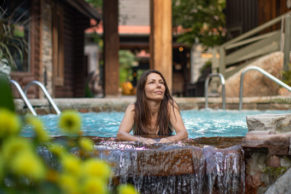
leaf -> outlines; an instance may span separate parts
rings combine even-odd
[[[15,108],[13,100],[12,91],[10,85],[10,83],[7,77],[2,74],[0,74],[0,106],[1,110],[2,108],[7,109],[11,111],[15,112]]]

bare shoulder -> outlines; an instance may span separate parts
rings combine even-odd
[[[133,104],[129,104],[126,110],[126,112],[134,112],[135,108],[135,105]]]
[[[168,108],[169,110],[174,108],[175,109],[179,110],[179,106],[177,104],[174,100],[169,100],[168,103]]]

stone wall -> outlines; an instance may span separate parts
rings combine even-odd
[[[42,0],[41,3],[41,64],[40,81],[45,84],[45,86],[50,94],[53,94],[53,84],[52,86],[53,74],[52,47],[52,10],[51,6],[50,1],[46,0]],[[41,95],[43,96],[43,94],[41,91]]]
[[[280,115],[259,115],[247,117],[247,121],[249,132],[243,140],[243,145],[245,152],[246,174],[246,193],[272,193],[281,194],[290,193],[291,189],[290,180],[291,182],[291,114]]]

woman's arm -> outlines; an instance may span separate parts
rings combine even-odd
[[[174,142],[186,139],[188,138],[188,134],[183,122],[181,115],[179,111],[178,105],[174,102],[174,109],[170,103],[169,103],[168,107],[170,118],[170,122],[172,126],[175,130],[176,131],[176,135],[167,137],[166,138],[162,138],[159,142],[161,143]]]
[[[138,137],[140,136],[134,136],[130,134],[130,132],[132,129],[134,122],[134,108],[135,110],[134,104],[130,104],[127,108],[125,112],[124,117],[121,123],[117,134],[117,138],[118,140],[131,141],[137,141],[142,142],[147,144],[156,143],[156,141],[152,139],[148,138]]]

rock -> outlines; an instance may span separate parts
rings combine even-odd
[[[258,96],[269,96],[278,95],[280,89],[279,85],[274,82],[266,77],[262,74],[256,71],[248,71],[244,76],[244,92],[243,96],[247,97]],[[258,66],[279,79],[281,79],[283,66],[283,52],[275,52],[260,58],[249,65],[250,66]],[[225,83],[225,87],[226,97],[239,97],[240,80],[240,76],[244,68],[227,79]]]
[[[280,164],[280,158],[278,156],[274,155],[273,155],[269,157],[267,161],[268,166],[275,168],[282,166]]]
[[[246,118],[248,129],[250,131],[267,131],[275,133],[280,133],[291,132],[291,114],[263,114],[259,115],[248,115]]]
[[[291,183],[290,185],[291,179],[291,168],[289,168],[289,170],[283,175],[278,179],[277,180],[275,183],[271,185],[265,193],[266,194],[275,194],[273,193],[280,194],[291,194]]]
[[[270,132],[266,131],[250,131],[252,132],[248,132],[243,140],[242,146],[246,149],[249,148],[267,148],[268,150],[268,154],[271,155],[287,155],[289,154],[289,150],[291,135],[291,133],[274,134],[270,134]]]

